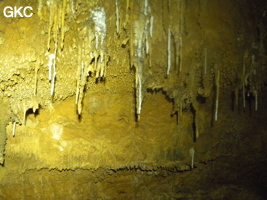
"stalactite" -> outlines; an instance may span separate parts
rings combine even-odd
[[[153,28],[154,22],[154,18],[155,17],[151,16],[150,21],[150,37],[154,36],[153,35]]]
[[[129,1],[129,0],[127,0],[126,3],[126,10],[127,12],[130,6]]]
[[[40,19],[43,19],[42,13],[43,1],[44,0],[38,0],[38,12],[37,13]]]
[[[191,158],[191,169],[195,168],[194,167],[194,161],[195,151],[193,147],[192,148],[191,147],[189,151]]]
[[[50,95],[53,96],[54,94],[55,87],[56,73],[56,62],[57,48],[57,44],[56,42],[54,52],[53,56],[54,54],[53,64],[51,72],[51,77],[52,75],[51,80],[51,86]]]
[[[255,109],[257,112],[258,108],[258,93],[256,89],[254,89],[255,103]]]
[[[47,54],[49,59],[48,64],[48,80],[51,81],[52,77],[52,69],[55,58],[55,55],[53,54]]]
[[[82,103],[84,95],[84,91],[87,81],[90,71],[93,77],[93,74],[97,80],[99,78],[104,78],[106,74],[106,68],[108,60],[107,50],[106,43],[106,14],[104,8],[97,7],[91,11],[90,23],[80,29],[78,44],[78,66],[76,74],[77,83],[76,88],[76,101],[78,114],[81,115],[82,109]],[[89,57],[88,63],[84,58],[88,58]],[[94,26],[94,30],[90,29]],[[93,22],[95,24],[89,24]]]
[[[144,0],[144,14],[147,15],[148,13],[149,5],[148,4],[148,0]]]
[[[58,36],[59,29],[61,34],[60,38],[61,44],[60,42],[60,47],[62,50],[64,46],[65,30],[65,17],[67,9],[67,0],[59,1],[48,0],[47,3],[48,8],[49,6],[49,23],[48,32],[47,49],[49,52],[50,48],[50,44],[53,39],[54,43],[58,43],[58,39],[59,35]],[[41,2],[40,0],[39,5],[42,5],[42,1]],[[40,11],[42,7],[40,6]]]
[[[9,107],[4,98],[0,97],[0,106],[1,110],[0,121],[0,165],[4,164],[4,160],[6,141],[7,138],[6,134],[6,130],[7,122],[9,119]]]
[[[48,5],[50,12],[48,13],[50,13],[49,17],[49,21],[48,34],[47,46],[47,50],[51,49],[50,48],[51,34],[51,30],[53,26],[54,15],[55,11],[54,8],[53,4],[54,5],[51,0],[48,0],[47,3],[47,7]]]
[[[119,34],[120,24],[119,7],[118,9],[118,0],[115,0],[116,10],[116,30],[117,34]]]
[[[245,107],[245,102],[246,104],[245,99],[245,92],[246,94],[245,89],[245,58],[243,61],[243,70],[242,75],[243,73],[242,80],[242,93],[243,99],[242,97],[243,103],[243,107]]]
[[[179,45],[180,43],[179,48],[180,46],[179,51],[179,55],[180,53],[179,59],[180,57],[179,64],[179,72],[183,71],[182,70],[182,58],[183,60],[182,53],[182,38],[180,34],[180,38],[179,41],[180,41]]]
[[[58,49],[59,42],[58,41],[60,40],[60,48],[61,50],[64,48],[65,28],[65,18],[67,7],[67,0],[59,1],[48,0],[47,3],[48,8],[49,6],[49,21],[48,32],[47,47],[47,51],[46,56],[47,54],[49,59],[48,63],[49,71],[48,79],[51,83],[50,95],[53,97],[55,89],[56,75],[56,64]],[[41,12],[42,6],[42,1],[40,0],[38,10],[39,16],[41,16],[42,10]],[[53,55],[51,52],[51,48],[50,44],[53,40],[54,44],[54,47],[53,45],[54,50]],[[59,38],[59,33],[60,35],[60,39]]]
[[[139,117],[141,113],[141,109],[143,97],[142,92],[142,72],[138,72],[137,75],[136,80],[136,84],[138,88],[137,93],[138,98],[137,101],[137,113],[138,117]]]
[[[62,50],[64,46],[65,30],[65,18],[66,6],[67,0],[63,0],[63,3],[61,13],[62,13],[61,20],[61,48]]]
[[[21,102],[19,103],[22,105],[19,105],[20,109],[20,111],[22,107],[23,115],[23,119],[22,124],[25,125],[26,125],[26,121],[27,113],[28,110],[32,109],[33,113],[36,113],[36,110],[40,109],[39,108],[39,103],[36,96],[31,96],[33,97],[25,99]]]
[[[179,59],[180,57],[179,62],[179,72],[183,71],[182,70],[182,62],[183,58],[182,54],[183,55],[182,51],[183,43],[182,36],[183,32],[184,20],[184,2],[185,1],[181,0],[179,2],[179,7],[180,17],[179,22],[180,20],[179,27],[179,37],[178,35],[179,41]]]
[[[76,101],[78,113],[80,116],[82,109],[82,102],[84,95],[84,89],[86,82],[86,78],[88,74],[89,73],[85,73],[84,67],[84,42],[87,32],[87,27],[85,27],[81,32],[81,37],[78,46],[78,59],[77,78],[76,98]]]
[[[37,90],[38,76],[39,67],[39,63],[37,63],[35,67],[35,77],[34,86],[34,90],[33,94],[36,95],[37,94]]]
[[[15,137],[16,123],[16,121],[14,121],[13,124],[12,132],[12,136]]]
[[[26,113],[28,109],[25,104],[25,101],[23,104],[23,125],[26,125]]]
[[[234,92],[235,98],[235,105],[238,106],[239,104],[238,103],[239,89],[240,88],[236,87]]]
[[[80,44],[78,44],[78,62],[76,74],[77,87],[76,88],[76,104],[78,104],[79,95],[79,91],[81,76],[81,71],[80,67],[81,69],[82,57],[82,48]]]
[[[148,55],[150,50],[149,39],[148,33],[149,34],[147,30],[145,32],[145,41],[146,45],[145,43],[146,47],[146,55]],[[149,21],[147,19],[146,24],[146,30],[148,27]]]
[[[130,16],[130,21],[133,23],[130,23],[130,30],[131,28],[130,37],[130,53],[131,59],[130,57],[131,61],[129,62],[131,62],[130,66],[133,66],[134,64],[134,22],[133,24],[134,18],[134,3],[135,2],[131,1],[130,6],[131,9],[129,10],[131,11]]]
[[[137,122],[140,118],[140,117],[142,106],[142,102],[144,97],[143,92],[143,69],[145,61],[145,59],[148,55],[150,59],[150,41],[152,36],[154,19],[152,15],[151,14],[151,9],[148,0],[144,0],[143,12],[144,13],[140,12],[138,20],[136,20],[131,28],[131,44],[130,48],[131,56],[131,66],[135,66],[135,79],[136,101],[136,106]],[[131,10],[132,10],[134,3],[132,3],[131,6]],[[133,13],[131,13],[131,17],[133,18]],[[151,61],[149,61],[149,62],[151,66]]]
[[[218,119],[218,112],[219,98],[219,89],[220,85],[219,87],[220,77],[220,71],[218,68],[217,72],[217,75],[215,76],[216,82],[216,93],[215,108],[215,121],[219,120]],[[216,68],[217,70],[217,67],[215,67]]]
[[[171,29],[169,26],[168,31],[168,40],[167,53],[168,57],[167,55],[168,59],[168,64],[167,71],[167,75],[169,75],[171,66]]]
[[[75,4],[75,0],[71,0],[71,6],[72,14],[74,14],[76,9],[74,5]]]
[[[205,48],[204,51],[204,74],[206,74],[207,70],[207,48]]]
[[[142,28],[140,31],[139,23],[137,23],[135,24],[135,28],[136,32],[137,30],[139,31],[135,33],[135,43],[136,55],[135,53],[136,59],[134,63],[136,69],[135,76],[136,97],[136,108],[137,120],[139,120],[141,112],[142,102],[143,98],[142,91],[142,75],[143,71],[144,55],[144,49],[143,47],[144,43],[143,32]]]
[[[251,58],[251,66],[246,68],[245,63],[245,58],[246,58],[248,53],[246,51],[246,55],[245,53],[243,61],[242,78],[242,91],[243,103],[243,107],[247,106],[246,105],[246,96],[254,95],[255,105],[255,110],[259,109],[258,108],[258,78],[256,72],[258,67],[258,63],[255,60],[255,55],[252,55]]]

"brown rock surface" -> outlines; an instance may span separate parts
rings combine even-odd
[[[66,0],[30,1],[2,0],[0,4],[0,89],[0,199],[266,199],[267,182],[266,167],[266,141],[267,119],[265,106],[267,102],[266,89],[266,48],[267,2],[259,0],[236,1],[198,0],[128,0],[96,1]],[[6,6],[32,6],[33,17],[28,18],[24,17],[6,18],[3,11]]]

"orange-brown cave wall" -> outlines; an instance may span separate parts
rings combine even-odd
[[[266,47],[267,3],[261,0],[252,1],[182,0],[124,0],[101,1],[62,0],[34,1],[1,0],[0,5],[0,194],[0,199],[238,199],[266,199],[267,180],[266,169],[266,106],[267,101],[266,90]],[[31,17],[19,16],[7,18],[5,11],[7,6],[10,15],[11,9],[30,6],[26,14],[32,13]]]

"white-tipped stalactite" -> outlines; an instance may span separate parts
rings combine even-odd
[[[131,45],[132,59],[131,57],[132,63],[132,64],[135,68],[135,79],[136,109],[137,121],[139,121],[142,108],[142,104],[144,96],[143,79],[143,71],[146,58],[146,57],[150,57],[151,50],[150,52],[151,47],[150,43],[151,41],[153,29],[154,18],[151,14],[151,9],[148,0],[144,0],[143,13],[141,11],[138,20],[134,21]]]
[[[86,24],[86,26],[80,28],[78,43],[78,66],[76,74],[77,85],[76,86],[76,97],[77,111],[80,116],[82,112],[82,103],[84,95],[86,85],[89,74],[91,74],[97,79],[104,78],[106,74],[106,68],[108,60],[106,41],[107,28],[106,27],[106,13],[103,7],[97,7],[91,10],[90,23]]]

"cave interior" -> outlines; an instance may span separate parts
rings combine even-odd
[[[267,199],[267,114],[266,110],[267,100],[267,1],[260,0],[54,0],[0,0],[0,165],[0,200],[21,199],[78,199],[168,199],[263,200]]]

